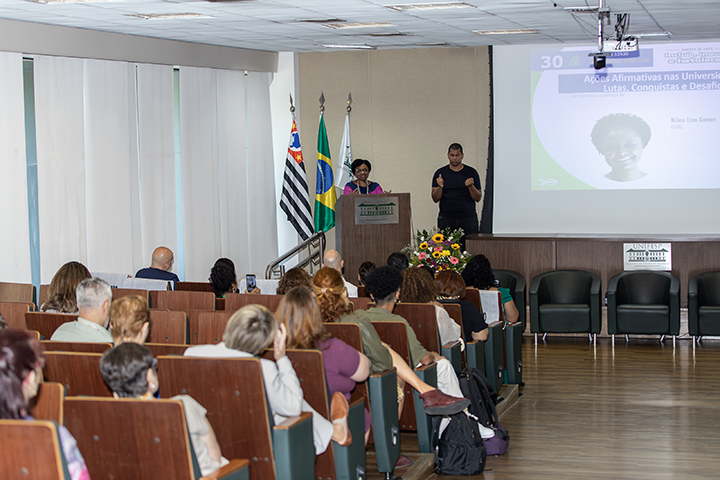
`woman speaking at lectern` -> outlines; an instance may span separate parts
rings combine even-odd
[[[371,171],[371,165],[368,160],[357,158],[351,165],[351,171],[356,180],[347,183],[344,188],[343,194],[359,193],[360,194],[372,194],[391,193],[389,192],[384,192],[379,183],[368,181],[369,172]]]

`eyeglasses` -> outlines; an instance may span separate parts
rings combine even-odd
[[[153,358],[152,360],[151,367],[153,370],[157,370],[157,363],[158,363],[156,358]]]
[[[355,173],[365,173],[369,172],[369,169],[365,168],[356,168],[355,171]]]

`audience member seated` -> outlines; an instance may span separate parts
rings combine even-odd
[[[113,393],[114,398],[137,398],[145,400],[153,400],[155,395],[159,388],[159,383],[156,368],[156,362],[151,351],[145,346],[131,342],[122,344],[104,353],[100,361],[100,368],[103,379]],[[193,447],[203,476],[207,475],[230,462],[223,456],[212,427],[206,417],[207,410],[191,397],[187,395],[180,395],[169,398],[182,401],[188,429]]]
[[[484,341],[488,339],[489,331],[483,315],[473,303],[464,299],[466,288],[465,283],[461,275],[454,271],[448,270],[438,272],[435,278],[435,282],[439,295],[439,302],[445,304],[460,304],[462,315],[463,329],[465,333],[465,340],[471,342],[477,340]]]
[[[322,267],[325,267],[334,269],[342,275],[343,271],[344,263],[339,253],[335,250],[330,249],[326,251],[323,257]],[[349,297],[356,298],[358,297],[358,288],[343,278],[343,281],[347,290],[347,294]]]
[[[396,268],[401,272],[409,267],[409,261],[408,256],[401,252],[394,252],[389,255],[387,259],[387,265],[392,266]]]
[[[107,282],[98,278],[89,278],[84,280],[77,286],[76,293],[79,316],[76,321],[65,323],[56,329],[50,339],[54,341],[77,342],[113,342],[113,337],[107,329],[109,318],[109,313],[112,296],[111,288]]]
[[[358,270],[358,278],[359,286],[365,286],[365,278],[369,272],[373,271],[377,267],[375,263],[367,261],[361,264]]]
[[[55,274],[50,284],[48,291],[47,298],[41,307],[41,311],[49,313],[69,313],[74,314],[78,312],[76,301],[76,289],[81,281],[93,277],[86,267],[80,263],[72,261],[65,264]]]
[[[110,310],[110,330],[115,346],[128,342],[144,344],[148,336],[150,327],[148,306],[145,298],[135,295],[128,295],[112,302]]]
[[[317,456],[326,450],[332,439],[345,447],[349,431],[344,427],[347,423],[347,408],[344,418],[333,424],[315,411],[303,398],[303,392],[299,381],[290,361],[286,356],[287,330],[283,323],[279,324],[274,316],[266,307],[258,305],[247,305],[234,313],[227,323],[222,342],[214,345],[201,345],[190,347],[185,351],[184,356],[226,358],[247,358],[260,356],[267,347],[273,346],[275,361],[260,358],[268,402],[274,418],[275,425],[279,425],[289,417],[297,416],[302,412],[311,412],[313,416],[313,433],[315,449]],[[337,401],[331,405],[331,411],[338,410]]]
[[[0,313],[0,330],[3,330],[8,328],[8,325],[6,319]]]
[[[44,363],[42,356],[42,345],[26,331],[20,330],[1,330],[0,337],[0,419],[29,420],[35,420],[29,414],[30,402],[37,394],[42,377],[42,370]],[[60,425],[58,429],[61,446],[64,454],[71,480],[89,480],[89,474],[84,460],[77,447],[76,441],[64,426]]]
[[[328,389],[333,398],[338,394],[348,402],[357,382],[364,382],[370,374],[370,366],[368,358],[338,338],[333,338],[325,329],[318,304],[311,291],[306,287],[295,287],[285,294],[279,305],[276,313],[278,321],[286,326],[288,334],[286,347],[294,349],[318,349],[322,351]],[[365,408],[365,444],[368,440],[371,424],[369,411]],[[335,401],[342,402],[342,398]],[[350,434],[345,425],[345,430]]]
[[[460,326],[451,318],[447,312],[437,301],[438,293],[433,277],[427,272],[420,268],[408,268],[402,272],[403,279],[400,294],[400,301],[407,303],[429,303],[435,305],[436,316],[440,341],[441,345],[446,345],[454,342],[460,339],[462,331]]]
[[[425,410],[428,415],[447,415],[457,413],[465,408],[469,403],[460,393],[454,398],[421,381],[401,356],[381,341],[375,329],[372,325],[372,321],[402,321],[407,326],[411,357],[415,365],[422,363],[426,365],[441,357],[425,350],[418,341],[414,332],[403,318],[391,313],[402,281],[402,275],[395,267],[383,266],[373,271],[366,277],[368,290],[377,306],[365,311],[360,310],[352,314],[352,305],[348,299],[339,273],[333,269],[323,268],[313,277],[313,292],[318,301],[323,321],[328,322],[354,323],[360,326],[364,353],[370,361],[370,368],[372,373],[383,371],[395,366],[399,381],[398,402],[401,411],[404,398],[403,388],[405,381],[416,389],[423,400]],[[444,365],[439,367],[439,371],[444,369]]]
[[[217,298],[224,298],[227,293],[238,293],[238,285],[234,263],[229,258],[220,258],[215,263],[211,270],[209,280],[213,287],[213,290]]]
[[[153,253],[150,267],[139,270],[134,277],[138,278],[142,278],[172,281],[176,284],[179,280],[178,276],[172,272],[172,268],[174,260],[173,252],[169,249],[161,246],[156,248]]]
[[[311,287],[311,277],[305,269],[299,267],[295,267],[285,272],[285,273],[279,281],[276,291],[276,294],[283,295],[293,288],[300,286]]]
[[[463,269],[462,276],[467,287],[473,287],[482,290],[500,291],[504,315],[506,323],[514,323],[518,321],[519,317],[519,312],[516,307],[511,295],[509,289],[501,287],[495,278],[491,265],[487,257],[481,254],[477,254],[470,259]]]

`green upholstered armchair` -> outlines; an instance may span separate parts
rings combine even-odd
[[[699,341],[702,336],[720,336],[720,271],[711,271],[698,274],[692,277],[689,282],[688,295],[688,322],[689,334]]]
[[[535,334],[535,340],[537,344],[537,333],[544,333],[543,340],[547,333],[588,333],[595,343],[597,334],[601,332],[600,277],[593,273],[580,270],[558,270],[541,273],[532,279],[529,291],[531,332]]]
[[[609,281],[607,291],[607,303],[608,333],[614,338],[616,334],[624,334],[627,340],[629,334],[660,334],[662,342],[666,335],[673,335],[673,346],[680,329],[679,286],[679,279],[669,272],[649,271],[626,271],[613,276]]]

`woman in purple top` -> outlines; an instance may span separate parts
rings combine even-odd
[[[310,290],[305,287],[295,287],[285,294],[276,313],[278,321],[286,323],[288,334],[287,348],[312,349],[316,348],[322,350],[327,382],[331,395],[340,392],[348,401],[357,383],[364,381],[368,378],[370,371],[370,363],[366,356],[341,340],[330,336],[323,324],[319,306],[317,301]],[[367,443],[370,425],[370,416],[366,409],[365,414],[365,442]]]
[[[26,331],[20,330],[2,330],[0,334],[0,419],[35,420],[29,414],[29,403],[37,394],[39,385],[42,379],[42,370],[44,363],[41,344]],[[77,447],[76,441],[64,426],[58,426],[58,432],[71,480],[90,480],[88,470],[84,460]]]
[[[364,159],[356,159],[351,165],[351,169],[353,176],[357,179],[354,181],[348,182],[344,188],[343,194],[349,194],[353,193],[364,194],[383,194],[383,189],[377,182],[368,181],[369,172],[371,171],[371,165],[369,161]],[[389,191],[385,193],[391,193]]]

